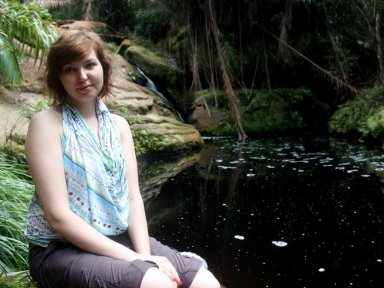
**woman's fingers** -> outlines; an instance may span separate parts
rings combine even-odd
[[[177,283],[178,287],[181,286],[181,281],[179,277],[175,268],[174,267],[168,259],[166,259],[158,263],[159,269],[161,271],[167,275],[173,281]]]
[[[160,271],[161,271],[165,274],[173,281],[177,283],[177,284],[179,288],[182,284],[181,280],[176,270],[172,264],[167,258],[163,257],[157,257],[156,261],[155,261],[158,266]]]

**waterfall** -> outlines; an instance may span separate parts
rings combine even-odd
[[[185,122],[181,114],[175,106],[175,105],[172,104],[169,99],[162,94],[157,88],[154,82],[138,67],[136,67],[145,80],[145,86],[150,90],[153,92],[162,99],[164,100],[166,106],[178,117],[181,122]]]

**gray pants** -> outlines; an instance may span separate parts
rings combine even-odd
[[[99,256],[82,250],[70,244],[57,241],[52,241],[47,248],[36,246],[30,246],[29,257],[30,274],[38,283],[39,287],[44,288],[110,288],[139,288],[145,273],[149,268],[157,266],[154,263],[138,260],[131,262],[119,260],[104,256]],[[151,255],[165,256],[175,267],[183,283],[182,287],[189,287],[201,266],[202,262],[196,258],[184,256],[168,246],[162,244],[153,238],[150,238]],[[132,249],[131,243],[129,239],[128,232],[120,235],[110,237],[111,239]]]

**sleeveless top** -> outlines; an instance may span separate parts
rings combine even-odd
[[[129,194],[126,175],[127,171],[127,163],[123,153],[119,131],[114,122],[108,109],[100,99],[96,101],[96,112],[99,123],[99,138],[95,135],[77,109],[67,103],[63,103],[63,133],[61,141],[61,146],[63,158],[65,177],[70,209],[104,235],[116,235],[122,233],[128,229]],[[50,229],[46,220],[39,198],[35,192],[30,203],[27,224],[24,235],[32,243],[46,248],[52,239],[64,240],[61,236]]]

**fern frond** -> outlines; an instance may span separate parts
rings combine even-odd
[[[44,56],[50,45],[56,37],[56,33],[52,25],[52,19],[47,10],[32,4],[21,4],[15,1],[9,0],[0,0],[0,34],[1,32],[0,46],[2,49],[0,73],[5,79],[14,83],[18,81],[19,68],[15,68],[15,63],[18,63],[17,58],[17,50],[26,53],[34,58],[36,62]],[[10,68],[9,72],[5,70]]]
[[[22,77],[14,49],[8,41],[7,36],[3,33],[0,32],[0,74],[4,77],[6,81],[14,85],[20,83]]]

